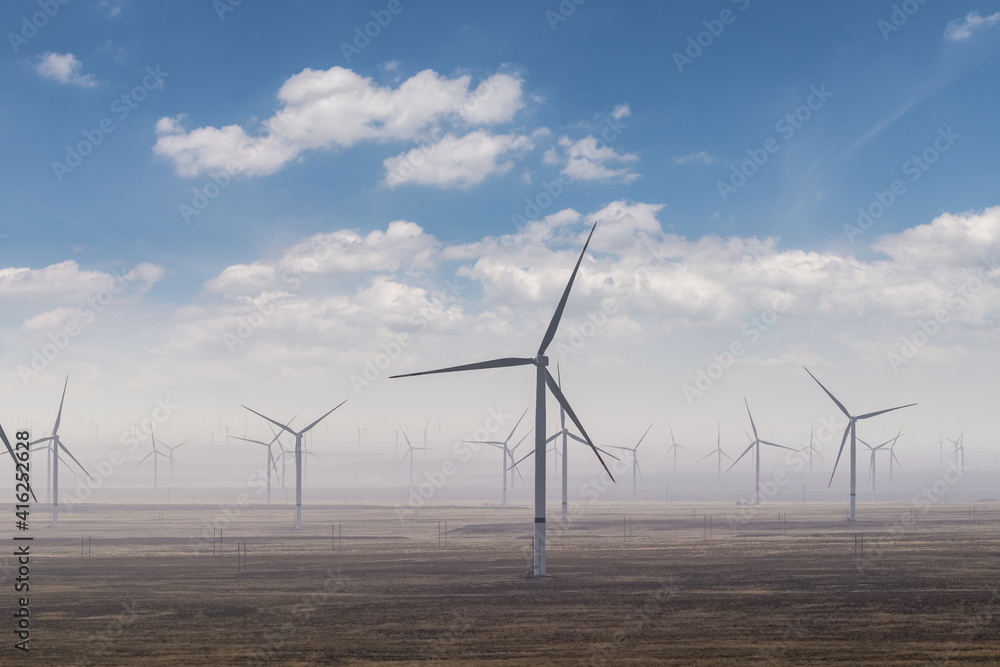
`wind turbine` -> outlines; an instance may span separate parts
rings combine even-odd
[[[859,437],[858,440],[870,450],[870,455],[869,478],[871,484],[872,496],[874,502],[876,487],[876,453],[884,447],[888,445],[894,445],[901,435],[902,427],[899,432],[894,438],[889,439],[877,446],[872,446],[864,440]],[[891,458],[890,460],[890,468],[891,466]],[[891,452],[891,450],[885,450]]]
[[[403,435],[407,445],[407,449],[400,461],[397,465],[396,469],[397,471],[399,467],[406,459],[408,455],[410,459],[410,476],[409,489],[413,490],[414,462],[414,458],[413,451],[427,449],[424,447],[415,447],[411,444],[405,431],[400,423],[400,431]]]
[[[295,529],[301,529],[302,471],[302,443],[303,435],[309,431],[330,414],[348,401],[345,400],[336,406],[300,431],[294,431],[287,425],[276,421],[244,405],[243,407],[285,431],[295,436],[295,456],[296,478],[296,510]]]
[[[857,416],[851,415],[847,409],[808,369],[804,367],[806,371],[832,400],[849,420],[848,426],[845,430],[828,486],[832,485],[832,481],[849,434],[851,438],[850,461],[850,508],[849,521],[855,521],[856,489],[856,444],[857,440],[856,429],[857,421],[866,419],[917,404],[915,403],[863,414]]]
[[[700,462],[705,460],[712,456],[717,454],[718,458],[717,469],[718,467],[718,478],[721,482],[721,476],[722,472],[721,468],[723,455],[732,462],[733,459],[721,449],[721,424],[717,424],[717,448],[698,461]]]
[[[52,450],[54,455],[52,473],[53,490],[52,503],[52,528],[58,528],[58,507],[59,499],[58,494],[59,452],[61,448],[93,482],[93,478],[65,446],[59,437],[58,433],[68,380],[68,375],[65,381],[59,408],[52,431],[52,435],[36,440],[30,444],[35,445],[51,441]]]
[[[956,461],[960,466],[960,471],[964,472],[965,464],[964,435],[964,429],[963,429],[958,439],[952,439],[945,436],[945,439],[954,444],[954,451],[949,457],[955,457]]]
[[[156,446],[157,442],[155,436],[152,423],[150,424],[151,430],[152,451],[144,457],[131,469],[134,470],[140,466],[143,462],[151,456],[153,456],[154,466],[154,490],[158,485],[158,464],[157,457],[166,457],[167,455],[159,451]]]
[[[358,440],[358,452],[362,451],[361,450],[361,435],[362,431],[364,431],[369,430],[366,428],[359,425],[361,424],[357,424]]]
[[[760,505],[760,444],[786,449],[792,451],[797,451],[792,448],[760,439],[747,402],[745,398],[745,402],[753,431],[753,439],[747,448],[733,463],[727,471],[732,469],[751,449],[755,449],[756,470],[755,505]]]
[[[637,491],[636,484],[636,478],[637,472],[640,478],[641,476],[641,472],[639,468],[637,457],[637,449],[654,424],[651,423],[634,447],[608,446],[610,448],[631,452],[633,464],[632,476],[633,478],[633,499],[635,499]]]
[[[424,458],[426,458],[426,452],[429,448],[427,447],[428,441],[427,436],[430,419],[429,417],[423,430],[417,432],[424,434],[423,435],[423,440]]]
[[[267,450],[267,504],[271,505],[271,471],[273,467],[276,475],[277,473],[277,463],[272,450],[272,445],[276,443],[280,435],[279,431],[270,442],[265,442],[257,440],[242,438],[238,436],[233,436],[237,439],[244,440],[248,442],[265,446]]]
[[[889,448],[890,458],[890,485],[892,484],[893,474],[893,464],[894,462],[900,469],[902,471],[901,463],[899,461],[894,452],[894,447],[896,443],[895,440],[892,445],[891,444]]]
[[[503,358],[423,372],[390,376],[394,378],[441,373],[532,365],[536,367],[535,426],[535,507],[533,553],[533,574],[542,577],[546,572],[545,551],[546,415],[546,386],[570,417],[598,458],[613,482],[613,477],[555,380],[547,370],[548,362],[545,352],[555,336],[574,281],[596,226],[595,222],[589,235],[535,356],[531,358]]]
[[[667,450],[665,458],[669,457],[672,450],[673,452],[673,472],[676,473],[677,471],[677,450],[683,448],[687,448],[682,445],[676,443],[672,429],[672,425],[668,424],[670,431],[672,444]]]
[[[526,409],[522,414],[506,439],[502,441],[462,441],[471,444],[483,444],[498,448],[503,450],[502,463],[503,482],[502,491],[502,506],[506,506],[507,502],[507,485],[508,463],[513,463],[513,455],[509,443],[528,410]],[[411,487],[412,485],[412,473],[411,475]],[[426,442],[424,448],[426,450]]]
[[[810,431],[810,437],[809,444],[807,448],[809,451],[809,469],[810,479],[812,478],[813,470],[813,455],[814,453],[826,462],[826,459],[820,454],[819,449],[814,446],[813,436],[814,430],[814,424],[811,424]]]
[[[175,460],[174,455],[174,451],[192,440],[190,437],[189,439],[177,445],[170,446],[161,440],[158,442],[170,453],[167,455],[168,459],[169,477],[168,488],[172,488],[173,465]]]

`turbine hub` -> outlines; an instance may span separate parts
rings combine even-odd
[[[543,367],[548,366],[549,361],[547,356],[540,354],[534,357],[533,361],[536,366],[541,366]]]

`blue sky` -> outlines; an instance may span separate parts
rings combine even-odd
[[[801,362],[826,363],[845,386],[860,368],[871,369],[874,394],[907,386],[937,391],[945,368],[968,368],[967,386],[985,386],[982,359],[995,357],[997,291],[992,281],[912,363],[892,365],[891,353],[998,249],[1000,62],[1000,2],[713,2],[709,3],[513,2],[443,3],[391,3],[245,2],[222,12],[219,3],[72,0],[34,31],[25,27],[46,3],[4,2],[0,18],[6,37],[0,60],[3,221],[0,225],[0,299],[7,308],[1,357],[11,399],[21,390],[46,407],[62,376],[73,375],[95,395],[130,394],[108,417],[126,423],[156,396],[186,394],[206,409],[187,411],[190,424],[210,422],[240,401],[227,393],[244,388],[269,403],[329,391],[354,397],[349,377],[414,322],[405,313],[428,307],[451,280],[466,281],[462,300],[404,355],[406,368],[486,353],[520,340],[506,327],[524,317],[543,327],[589,222],[601,220],[592,255],[605,274],[578,296],[579,319],[630,279],[643,288],[623,320],[604,329],[578,358],[594,377],[625,378],[648,363],[667,380],[645,380],[622,414],[660,407],[690,414],[693,433],[729,404],[735,432],[751,369],[775,369],[774,386],[802,374]],[[781,293],[807,307],[758,347],[702,412],[680,390]],[[36,375],[18,372],[116,271],[132,276],[120,297]],[[336,237],[337,256],[292,290],[274,277],[303,259],[310,243]],[[259,140],[261,148],[197,214],[184,213],[239,148]],[[224,345],[224,334],[272,300],[279,312],[236,352]],[[869,229],[852,237],[844,231],[898,179],[903,187]],[[648,281],[634,272],[650,242],[673,257],[671,271]],[[767,157],[724,198],[719,190],[750,155]],[[390,183],[389,174],[409,156],[429,160],[404,183]],[[343,50],[374,18],[391,19],[356,53]],[[368,394],[356,420],[383,419],[387,408]],[[70,171],[58,166],[80,142],[97,145]],[[272,133],[263,125],[281,111],[291,111],[291,126]],[[911,159],[927,151],[936,161],[914,171]],[[516,215],[538,223],[531,234],[514,225]],[[386,390],[383,401],[406,401],[406,391]],[[562,174],[564,181],[551,204],[545,193]],[[979,400],[967,399],[970,422]]]

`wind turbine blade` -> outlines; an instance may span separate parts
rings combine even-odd
[[[886,413],[900,409],[917,405],[917,403],[913,403],[888,409],[865,414],[857,417],[858,420],[865,419]]]
[[[846,429],[843,436],[841,445],[836,458],[831,475],[830,482],[828,483],[828,487],[832,485],[832,481],[835,473],[847,439],[849,433],[852,426],[852,422],[850,420]]]
[[[704,461],[705,460],[713,456],[717,453],[717,450],[714,450],[708,454],[704,457],[698,460],[698,462]]]
[[[901,463],[899,461],[894,452],[890,449],[891,459],[895,461],[897,466],[899,467],[900,471],[902,471]]]
[[[544,368],[544,377],[547,385],[560,404],[565,410],[567,414],[579,430],[582,436],[586,439],[586,443],[590,446],[607,473],[613,482],[615,481],[608,467],[580,421],[566,399],[561,390],[546,368]],[[593,233],[593,227],[591,233]]]
[[[401,424],[400,425],[400,430],[404,436],[404,438],[410,451],[414,448],[413,447],[408,439],[408,437],[403,428]]]
[[[633,449],[631,448],[620,446],[610,446],[606,445],[607,448],[612,449],[616,449],[626,451],[633,451]],[[584,444],[586,444],[586,441],[584,440]]]
[[[620,461],[620,458],[600,447],[597,447],[597,450],[603,454],[617,461]],[[580,440],[586,445],[586,441]]]
[[[835,403],[841,410],[849,419],[852,417],[844,405],[823,385],[819,381],[806,367],[803,367],[806,371],[819,385],[824,391]]]
[[[317,459],[324,463],[327,463],[323,458],[311,451],[307,451],[304,453],[308,456],[312,456]]]
[[[456,366],[428,371],[396,375],[390,376],[390,379],[442,373],[485,369],[500,368],[533,364],[535,360],[528,358],[503,358],[494,360]]]
[[[143,462],[155,453],[151,451],[136,464],[132,469],[133,470],[134,470]]]
[[[188,443],[192,441],[193,439],[194,438],[189,438],[189,439],[171,448],[170,447],[171,451],[175,450]]]
[[[726,457],[727,458],[732,461],[733,460],[732,457],[727,454],[723,451],[720,450],[721,455]]]
[[[61,415],[63,407],[66,390],[68,383],[68,374],[64,383],[64,388],[63,390],[59,408],[55,422],[52,432],[53,437],[58,434],[57,433],[61,420]]]
[[[346,399],[336,406],[319,418],[300,431],[304,434],[309,431],[321,421],[327,417],[327,416],[347,402],[348,399]]]
[[[745,403],[751,423],[752,428],[755,440],[759,440],[758,433],[748,405],[747,399],[745,397]]]
[[[561,430],[550,436],[545,440],[545,444],[547,444],[555,440],[562,435],[563,435],[563,431]]]
[[[757,443],[753,441],[747,448],[737,459],[735,459],[731,465],[726,471],[727,472],[733,468],[747,453],[751,451],[751,450]]]
[[[298,435],[290,427],[286,425],[276,421],[244,405],[241,406],[271,423],[289,433],[293,435]]]
[[[504,443],[499,441],[466,441],[464,440],[460,442],[471,444],[484,444],[494,446],[500,446],[502,447]]]
[[[29,447],[43,443],[48,441],[55,440],[54,436],[48,436],[32,441],[29,445]]]
[[[269,444],[262,441],[236,436],[230,436],[231,438],[265,446]]]
[[[827,461],[820,453],[817,449],[813,448],[813,452],[820,458],[824,461]]]
[[[547,348],[554,337],[560,321],[573,284],[579,268],[597,224],[595,221],[590,232],[562,296],[557,306],[556,310],[544,335],[538,351],[538,355],[544,355]]]
[[[635,447],[632,449],[637,449],[638,447],[646,436],[653,425],[653,423],[651,423],[637,443]]]
[[[766,445],[785,449],[791,451],[799,451],[799,450],[786,446],[767,441],[760,440],[760,443]]]
[[[639,479],[641,480],[643,479],[640,466],[639,466],[637,457],[636,459],[635,457],[634,464],[635,462],[636,471],[637,471],[639,475]]]
[[[518,427],[521,422],[528,411],[528,409],[526,409],[518,420],[514,427],[508,436],[504,441],[505,443],[509,441]]]
[[[513,469],[511,468],[516,468],[517,465],[534,454],[534,450],[531,450],[524,456],[513,464],[508,470]]]
[[[512,452],[516,450],[533,431],[533,429],[531,429],[523,436],[522,437],[511,449]]]
[[[90,474],[67,448],[63,445],[61,441],[57,440],[56,442],[57,446],[61,448],[80,468],[92,481],[96,481]]]
[[[399,468],[405,460],[407,456],[411,454],[411,450],[409,448],[404,454],[397,465],[396,470],[398,471]]]

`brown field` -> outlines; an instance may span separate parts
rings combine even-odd
[[[558,527],[557,506],[549,507],[548,577],[530,579],[531,507],[433,506],[401,519],[390,506],[309,506],[304,513],[305,530],[292,531],[293,511],[287,506],[242,508],[237,516],[225,520],[219,506],[135,506],[91,505],[62,516],[58,532],[42,527],[49,515],[40,507],[33,512],[30,664],[147,665],[192,664],[362,664],[436,661],[442,664],[551,665],[604,664],[840,664],[851,665],[1000,664],[1000,561],[1000,506],[980,504],[973,519],[967,506],[943,505],[911,512],[910,506],[859,504],[859,522],[848,525],[843,504],[766,504],[735,526],[727,520],[747,511],[730,504],[590,504],[574,514],[568,528]],[[0,663],[13,664],[11,610],[15,597],[7,570],[0,602],[6,622]],[[217,520],[224,527],[221,553],[212,554],[212,541],[192,543]],[[865,533],[865,559],[856,556],[855,533]],[[245,571],[240,571],[236,543],[248,545]],[[340,523],[343,537],[334,551],[330,524]],[[448,525],[447,546],[439,540],[438,522]],[[89,536],[90,555],[81,557],[81,536]],[[631,517],[631,536],[626,538],[623,517]]]

